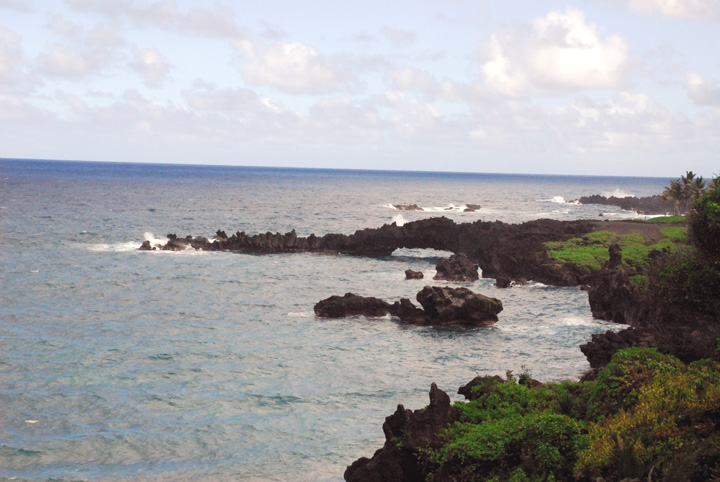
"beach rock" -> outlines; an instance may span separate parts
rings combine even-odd
[[[151,244],[149,240],[145,240],[142,244],[139,250],[151,250],[155,249],[151,246]]]
[[[414,271],[410,269],[409,269],[405,271],[406,279],[422,279],[424,278],[424,274],[422,272],[418,271]]]
[[[437,280],[456,281],[474,281],[479,279],[478,270],[478,266],[467,257],[463,252],[459,254],[454,254],[448,258],[441,260],[436,267],[437,273],[433,279]]]
[[[364,297],[351,293],[347,293],[342,297],[335,295],[319,302],[314,307],[314,311],[317,317],[334,318],[353,316],[359,316],[378,317],[390,314],[392,305],[374,297]]]
[[[493,323],[498,320],[497,314],[503,310],[502,302],[496,298],[492,298],[477,294],[466,288],[434,287],[426,286],[417,295],[417,300],[422,306],[430,322],[435,325],[466,325],[481,326]]]
[[[476,204],[467,204],[463,212],[475,212],[481,209],[481,206]]]
[[[347,482],[413,482],[425,480],[425,470],[419,465],[417,454],[420,449],[438,448],[441,443],[437,434],[441,430],[458,419],[458,409],[451,404],[449,396],[434,383],[430,387],[430,404],[422,410],[406,410],[403,405],[398,405],[396,412],[386,418],[383,428],[386,443],[370,459],[363,457],[357,460],[345,470],[344,477]]]

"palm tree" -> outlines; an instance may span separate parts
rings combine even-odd
[[[667,202],[668,200],[673,201],[675,215],[679,215],[679,207],[681,202],[687,200],[687,191],[683,182],[680,179],[671,181],[669,186],[665,188],[662,194],[663,200]]]

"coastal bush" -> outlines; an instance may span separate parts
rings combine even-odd
[[[691,240],[698,250],[704,255],[713,258],[720,258],[720,184],[717,184],[697,200],[688,220]]]
[[[654,480],[707,481],[720,472],[720,381],[720,364],[709,359],[686,365],[673,356],[663,354],[653,348],[634,347],[617,352],[609,364],[598,372],[596,379],[579,382],[548,383],[535,388],[486,376],[473,390],[476,400],[456,403],[460,419],[439,433],[440,444],[435,448],[421,451],[420,456],[431,474],[426,480],[485,481],[558,481],[637,478],[645,480],[652,469]],[[675,478],[679,472],[685,478]]]
[[[651,468],[659,476],[672,470],[679,470],[681,459],[690,457],[696,462],[683,469],[688,472],[683,480],[709,480],[710,470],[720,464],[720,456],[715,449],[720,441],[718,429],[718,416],[720,412],[720,367],[714,362],[706,361],[685,365],[674,357],[643,349],[617,352],[609,366],[598,375],[597,395],[603,402],[597,406],[603,416],[589,426],[587,446],[579,452],[577,469],[579,474],[617,478],[646,476]],[[649,355],[644,362],[643,355]]]

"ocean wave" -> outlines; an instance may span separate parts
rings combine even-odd
[[[398,226],[400,227],[407,223],[407,220],[401,215],[403,214],[398,214],[392,218],[392,223],[394,223]]]
[[[576,200],[570,201],[568,201],[562,196],[555,196],[550,199],[545,199],[540,201],[546,202],[550,202],[560,204],[566,204],[577,205],[580,203]]]
[[[129,242],[107,243],[101,243],[85,245],[86,249],[96,252],[122,252],[137,251],[142,244],[142,241],[127,241]],[[152,246],[158,248],[164,246],[167,242],[167,238],[156,238],[154,234],[150,232],[144,232],[143,241],[149,241]],[[165,253],[201,253],[202,251],[190,249],[190,247],[186,246],[184,251],[161,251]]]
[[[602,195],[608,198],[613,197],[621,198],[630,197],[637,197],[634,195],[626,192],[619,188],[617,188],[613,191],[606,191],[602,193]]]
[[[452,212],[471,213],[480,212],[482,208],[477,204],[457,204],[451,203],[444,206],[420,206],[416,204],[409,205],[403,204],[386,204],[382,206],[394,210],[403,211],[433,212],[431,213],[440,212]]]

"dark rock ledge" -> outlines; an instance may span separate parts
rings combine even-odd
[[[397,248],[419,249],[428,248],[465,254],[470,263],[480,266],[484,278],[508,277],[512,279],[527,279],[560,286],[573,286],[583,284],[586,275],[580,270],[576,270],[548,259],[543,243],[550,241],[560,241],[586,234],[597,228],[593,221],[559,221],[544,219],[518,224],[479,221],[459,224],[445,217],[434,217],[398,226],[394,223],[377,228],[361,229],[350,235],[330,233],[320,237],[313,234],[307,237],[298,236],[294,230],[284,234],[268,232],[254,235],[238,232],[229,236],[225,231],[218,231],[213,239],[201,237],[169,235],[166,245],[152,246],[150,242],[143,243],[142,250],[179,250],[191,248],[209,251],[227,251],[258,254],[307,252],[378,257],[390,256]]]

